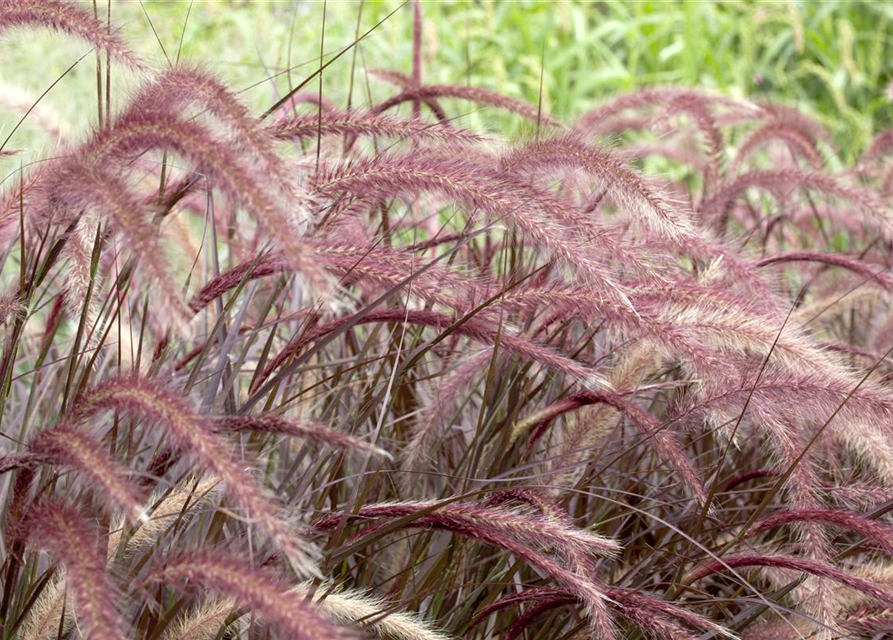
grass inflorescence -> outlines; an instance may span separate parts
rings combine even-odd
[[[669,85],[618,96],[565,123],[533,105],[482,87],[423,83],[424,7],[412,2],[413,69],[369,71],[366,81],[397,88],[383,103],[340,106],[298,84],[266,112],[255,113],[212,72],[183,63],[154,72],[98,14],[64,0],[0,0],[0,33],[50,29],[87,42],[99,60],[140,85],[117,110],[102,99],[112,76],[99,74],[99,122],[80,139],[53,128],[59,147],[6,179],[0,199],[2,349],[0,353],[0,498],[3,502],[0,622],[4,639],[396,638],[400,640],[461,638],[792,638],[881,637],[893,628],[893,360],[893,285],[888,254],[893,243],[893,135],[882,131],[849,169],[823,124],[791,107]],[[511,140],[462,126],[468,104],[516,118],[523,133]]]

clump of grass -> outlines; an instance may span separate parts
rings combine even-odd
[[[890,629],[893,472],[890,238],[890,134],[881,132],[855,169],[833,172],[828,133],[797,110],[671,87],[620,96],[565,126],[538,107],[477,87],[422,83],[423,5],[413,1],[413,70],[370,73],[399,87],[382,103],[342,107],[297,87],[266,114],[254,114],[218,78],[198,67],[178,65],[147,77],[118,112],[107,114],[90,134],[8,182],[0,203],[3,273],[0,403],[4,510],[0,612],[4,637],[190,638],[249,637],[430,639],[548,637],[649,638],[877,636]],[[75,3],[0,2],[0,29],[51,28],[86,40],[110,60],[145,69],[108,26]],[[466,129],[450,108],[458,98],[526,120],[528,134],[512,142]],[[651,154],[675,164],[672,181],[644,174]]]

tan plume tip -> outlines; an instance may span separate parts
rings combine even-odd
[[[210,599],[192,609],[163,634],[162,640],[214,640],[218,635],[221,629],[236,606],[236,599],[228,598],[221,599]]]
[[[325,583],[314,588],[311,583],[306,582],[291,589],[291,593],[300,594],[304,599],[313,591],[314,603],[326,614],[338,620],[366,626],[380,636],[400,640],[450,640],[451,636],[438,629],[414,613],[394,610],[394,605],[383,600],[357,590],[340,589]]]

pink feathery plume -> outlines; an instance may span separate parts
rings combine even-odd
[[[814,141],[821,141],[829,146],[833,143],[833,137],[826,127],[808,114],[802,109],[781,104],[762,101],[758,101],[754,103],[759,110],[762,119],[783,124],[802,133]]]
[[[725,141],[707,102],[702,97],[689,92],[683,92],[671,98],[663,108],[653,126],[660,127],[662,123],[677,114],[683,114],[689,117],[694,123],[700,134],[706,153],[707,163],[704,175],[703,194],[707,195],[711,193],[719,181],[719,176],[722,172],[725,156]]]
[[[21,301],[21,296],[17,290],[0,295],[0,325],[2,325],[7,319],[21,314],[26,311]]]
[[[56,464],[62,464],[75,470],[95,489],[94,493],[109,503],[115,509],[123,511],[135,520],[145,517],[143,500],[135,486],[129,479],[126,470],[119,464],[96,442],[86,434],[74,426],[64,423],[53,428],[42,431],[29,446],[29,451]]]
[[[379,284],[388,288],[395,286],[404,281],[408,274],[419,271],[426,266],[419,258],[405,251],[365,244],[356,244],[318,239],[307,240],[307,248],[312,252],[314,261],[331,273],[340,277],[345,284],[362,280]],[[211,302],[245,282],[275,274],[294,271],[293,262],[280,253],[271,253],[252,259],[248,259],[213,278],[198,291],[189,303],[193,311],[197,312]],[[470,300],[482,284],[474,279],[463,277],[454,271],[434,266],[413,279],[411,284],[406,287],[407,291],[432,303],[440,304],[454,310],[467,309],[468,305],[460,300]]]
[[[732,172],[737,174],[737,169],[760,148],[772,142],[780,142],[786,145],[794,156],[803,158],[812,169],[819,169],[824,165],[824,160],[814,140],[807,134],[798,129],[779,121],[770,121],[754,131],[749,136],[738,148]]]
[[[341,449],[363,451],[387,458],[391,457],[388,452],[370,443],[307,420],[297,420],[274,414],[260,414],[262,415],[222,416],[213,419],[214,428],[223,433],[248,431],[297,437]]]
[[[411,77],[413,89],[418,89],[422,87],[422,50],[423,28],[422,8],[420,0],[413,0],[412,4],[413,10],[412,41],[412,75]],[[419,120],[421,116],[421,101],[418,99],[413,102],[413,120]]]
[[[866,164],[874,161],[893,150],[893,129],[888,129],[876,135],[860,159],[860,164]]]
[[[408,121],[374,113],[353,112],[347,113],[337,113],[323,112],[322,116],[312,115],[303,115],[282,119],[269,128],[270,135],[279,140],[313,140],[319,135],[375,136],[384,138],[403,139],[419,141],[436,141],[454,144],[466,144],[483,141],[482,136],[454,127],[447,128],[440,123],[431,124],[418,121]]]
[[[8,29],[25,27],[50,29],[81,38],[93,46],[99,51],[136,69],[144,68],[133,52],[129,50],[118,36],[110,32],[106,26],[75,3],[58,0],[4,0],[0,5],[0,33]]]
[[[303,594],[289,591],[289,586],[278,575],[267,569],[253,567],[233,554],[217,552],[206,552],[172,558],[150,575],[148,581],[186,583],[191,590],[200,592],[205,589],[211,589],[242,602],[253,612],[287,637],[297,640],[352,640],[356,634],[335,624],[308,601]]]
[[[396,70],[382,69],[368,69],[370,75],[377,77],[405,91],[412,89],[414,85],[411,76]],[[421,102],[430,109],[432,113],[441,124],[446,127],[450,127],[450,119],[435,98],[427,97],[420,97]]]
[[[85,627],[86,637],[98,640],[124,640],[123,626],[115,607],[116,600],[106,569],[106,555],[100,551],[104,548],[99,532],[87,524],[86,516],[70,506],[51,500],[45,500],[31,512],[26,522],[29,540],[33,546],[48,551],[60,560],[65,567],[68,582],[78,616]]]
[[[720,214],[735,200],[751,188],[757,188],[767,191],[781,201],[786,201],[799,189],[811,189],[831,197],[846,201],[858,206],[862,210],[877,217],[885,233],[889,234],[893,233],[883,216],[884,206],[879,197],[866,187],[844,183],[841,179],[819,172],[802,170],[795,168],[785,169],[756,169],[743,174],[721,187],[709,198],[700,204],[700,212],[708,217]]]
[[[475,507],[466,505],[427,503],[399,503],[363,507],[349,516],[360,517],[398,518],[411,514],[419,515],[403,528],[416,528],[445,530],[501,548],[524,560],[576,594],[585,604],[593,632],[606,640],[616,639],[616,631],[608,611],[604,590],[591,573],[580,574],[577,567],[570,571],[531,544],[553,545],[564,551],[566,556],[574,557],[579,544],[591,553],[594,548],[603,547],[605,539],[583,531],[573,533],[563,526],[559,533],[545,519],[501,509]],[[317,530],[331,530],[342,521],[343,514],[332,514],[310,525]]]
[[[694,613],[643,593],[609,586],[606,591],[611,599],[611,606],[623,616],[658,637],[670,639],[676,637],[692,637],[690,633],[680,627],[669,627],[664,625],[674,618],[696,629],[707,632],[711,632],[724,637],[733,638],[733,634],[723,627]],[[468,626],[472,628],[480,624],[491,614],[519,603],[545,601],[557,606],[571,604],[579,600],[572,592],[562,588],[539,588],[526,590],[505,596],[485,607]],[[672,629],[676,635],[665,635]]]
[[[605,188],[619,206],[639,218],[657,234],[673,239],[693,235],[692,221],[677,207],[666,200],[655,187],[647,185],[645,181],[636,171],[594,146],[583,142],[573,134],[534,142],[502,158],[502,168],[509,172],[527,172],[547,170],[551,171],[559,167],[582,169],[597,179],[600,186]]]
[[[724,570],[751,567],[777,568],[803,572],[818,577],[827,578],[893,607],[893,593],[874,582],[851,574],[823,562],[784,555],[770,555],[742,554],[740,555],[726,556],[719,560],[705,564],[691,572],[684,578],[683,583],[689,585],[707,576]]]
[[[191,316],[170,274],[158,236],[158,228],[151,223],[151,209],[145,206],[130,184],[121,176],[86,150],[80,150],[58,164],[43,176],[38,190],[42,194],[43,216],[57,224],[72,222],[85,210],[92,210],[108,217],[116,229],[120,231],[132,253],[139,258],[152,277],[155,287],[172,319],[184,323]]]
[[[260,485],[253,480],[232,457],[231,447],[217,436],[212,421],[196,412],[181,398],[167,390],[154,379],[120,377],[106,381],[89,392],[75,404],[73,422],[85,421],[100,411],[112,409],[141,418],[164,428],[176,448],[190,455],[203,468],[219,476],[225,485],[225,492],[248,512],[249,516],[292,561],[297,571],[308,575],[315,570],[307,546],[296,534],[292,526],[278,517],[272,500]]]
[[[407,493],[412,493],[418,481],[426,477],[418,473],[429,460],[437,460],[438,456],[432,455],[436,445],[448,431],[447,416],[483,375],[494,358],[493,348],[491,347],[465,357],[460,352],[454,356],[456,365],[444,379],[433,382],[433,398],[413,426],[410,439],[402,453],[401,473],[401,483]],[[505,356],[497,356],[497,363],[500,359]]]
[[[678,139],[672,139],[664,141],[649,141],[623,146],[619,151],[625,163],[642,158],[651,157],[662,157],[690,167],[695,171],[702,173],[706,171],[708,162],[704,157],[689,145]],[[594,207],[594,202],[586,208]]]
[[[382,113],[404,102],[413,101],[423,101],[427,99],[448,98],[457,98],[493,107],[515,113],[527,119],[537,121],[539,115],[539,122],[557,127],[563,127],[560,123],[545,114],[539,113],[535,107],[523,102],[483,88],[457,85],[428,85],[417,88],[411,88],[381,103],[373,109],[377,113]]]
[[[496,220],[504,220],[519,230],[535,244],[551,252],[564,264],[573,269],[591,285],[594,294],[628,303],[628,298],[622,287],[611,276],[591,245],[601,242],[599,237],[576,237],[579,231],[567,227],[563,222],[574,217],[572,208],[549,192],[519,180],[508,173],[480,163],[462,158],[433,156],[429,154],[410,153],[396,156],[383,156],[322,169],[315,188],[316,197],[331,200],[340,194],[383,201],[402,196],[413,196],[430,190],[460,203],[471,211],[479,211]]]
[[[129,110],[135,112],[152,111],[176,113],[194,104],[202,109],[201,113],[213,116],[232,132],[231,141],[242,153],[261,162],[260,171],[268,175],[267,185],[284,191],[283,197],[291,197],[291,173],[284,159],[276,151],[273,138],[270,133],[239,99],[235,93],[229,89],[209,71],[196,67],[177,66],[164,72],[142,87],[129,106]]]
[[[893,293],[893,278],[886,267],[882,268],[859,259],[843,255],[808,251],[797,251],[770,257],[757,262],[757,266],[762,267],[774,264],[794,262],[815,262],[846,269],[876,284],[886,291]]]
[[[337,114],[343,112],[333,102],[324,96],[320,97],[317,92],[305,91],[292,94],[286,102],[281,106],[281,114],[277,120],[283,120],[292,116],[294,111],[301,105],[310,105],[316,109],[322,109],[323,113]]]
[[[256,161],[257,154],[244,152],[254,143],[245,137],[228,142],[219,140],[208,127],[195,120],[186,121],[169,112],[155,109],[139,109],[132,105],[113,125],[98,132],[79,149],[79,153],[96,165],[104,165],[115,159],[130,159],[151,151],[162,151],[176,154],[190,162],[196,171],[225,193],[229,199],[247,209],[264,229],[281,244],[286,253],[307,276],[325,287],[326,279],[307,258],[307,248],[301,241],[293,220],[292,202],[283,196],[288,192],[288,187],[270,179],[270,174],[264,170],[270,167],[274,161],[268,157],[261,162]]]
[[[893,554],[893,527],[867,518],[860,514],[848,511],[825,509],[809,509],[805,510],[783,511],[773,514],[755,523],[748,532],[748,536],[753,536],[775,527],[804,522],[815,522],[847,529],[856,533],[876,544],[888,554]]]
[[[616,97],[604,104],[592,109],[581,117],[575,127],[576,130],[589,135],[609,130],[618,131],[612,124],[617,116],[629,110],[662,107],[674,100],[697,100],[706,105],[726,107],[738,115],[745,113],[753,117],[759,114],[759,109],[751,103],[738,100],[716,93],[681,87],[650,87]],[[639,128],[649,126],[653,122],[653,118],[641,118]],[[623,128],[631,128],[625,124]]]

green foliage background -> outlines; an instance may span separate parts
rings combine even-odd
[[[820,117],[835,134],[846,155],[857,155],[873,132],[892,125],[893,109],[885,91],[893,73],[893,3],[882,1],[769,2],[657,1],[590,2],[574,1],[456,1],[424,1],[426,83],[471,83],[537,102],[542,72],[543,105],[560,118],[572,118],[605,97],[646,85],[681,84],[712,88],[737,96],[757,96],[798,105]],[[245,92],[246,98],[258,107],[269,106],[289,85],[298,83],[318,66],[324,7],[322,0],[190,0],[165,1],[113,0],[111,15],[138,52],[159,67],[177,60],[205,63]],[[357,50],[353,103],[361,106],[391,90],[376,79],[367,80],[366,68],[411,68],[411,9],[394,0],[330,0],[325,6],[325,60],[352,42],[358,30],[365,31],[397,9]],[[39,36],[0,45],[5,74],[1,80],[39,94],[83,52],[85,46],[62,38]],[[72,123],[84,123],[84,109],[95,111],[95,60],[89,55],[45,100]],[[325,71],[324,94],[343,105],[347,99],[354,56],[350,51]],[[469,125],[496,128],[498,115],[469,109]],[[123,100],[135,79],[116,76],[113,69],[114,101]],[[97,0],[98,13],[106,15],[106,0]]]

